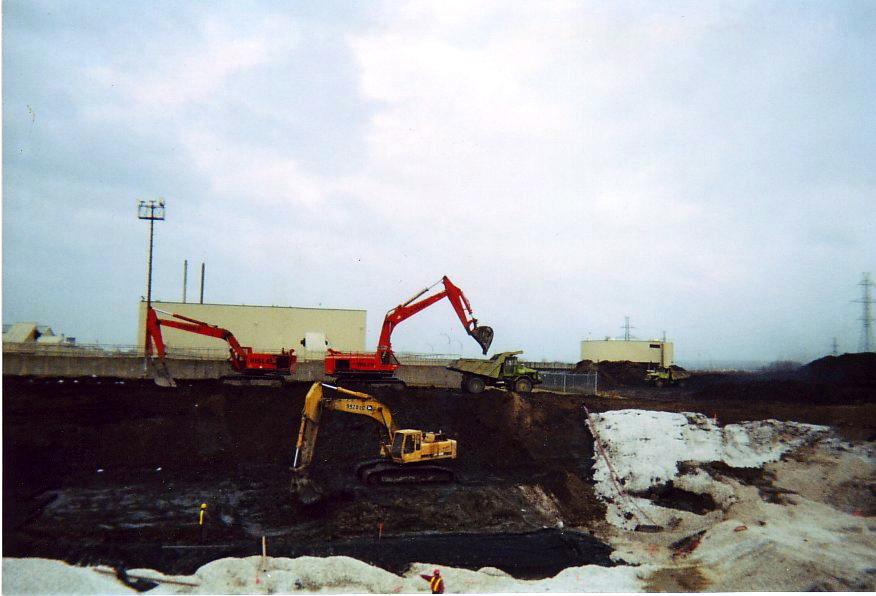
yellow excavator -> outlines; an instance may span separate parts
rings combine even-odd
[[[292,490],[303,504],[311,504],[319,500],[321,492],[309,478],[309,469],[312,462],[322,412],[326,409],[371,417],[379,424],[381,432],[379,457],[359,464],[357,471],[358,479],[367,485],[381,485],[450,482],[454,479],[454,470],[431,462],[456,459],[458,442],[440,433],[409,429],[397,429],[390,409],[371,395],[316,381],[311,387],[305,399],[293,464]],[[324,389],[331,389],[337,395],[326,395]]]

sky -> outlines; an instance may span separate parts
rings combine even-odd
[[[181,301],[183,260],[189,260],[189,299],[198,295],[200,262],[206,263],[205,302],[367,309],[369,346],[375,346],[384,312],[445,275],[464,290],[480,322],[495,328],[494,350],[523,349],[530,360],[578,360],[581,340],[621,336],[628,315],[636,338],[671,338],[677,360],[809,360],[828,354],[835,337],[842,352],[858,349],[862,272],[876,269],[876,3],[867,1],[526,2],[522,1],[311,2],[3,1],[3,322],[36,321],[83,342],[135,345],[138,302],[145,295],[148,224],[137,219],[137,201],[165,198],[167,219],[155,225],[153,298]],[[399,326],[392,337],[396,351],[480,354],[445,300]]]

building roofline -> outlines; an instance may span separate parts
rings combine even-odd
[[[659,339],[629,339],[629,340],[621,338],[611,338],[607,339],[589,339],[581,340],[581,343],[668,343],[674,343],[669,339],[665,340]]]
[[[367,313],[367,309],[353,309],[337,308],[315,307],[289,306],[261,305],[218,303],[183,302],[175,301],[169,301],[153,299],[152,303],[171,304],[175,304],[187,306],[191,305],[196,306],[210,306],[233,307],[256,308],[283,309],[313,310],[332,311],[357,312]],[[145,304],[146,301],[141,299],[139,304]]]

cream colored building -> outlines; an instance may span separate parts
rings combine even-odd
[[[346,351],[365,351],[366,311],[362,310],[191,303],[152,301],[161,319],[171,319],[170,313],[175,313],[227,329],[232,332],[240,344],[261,352],[278,352],[282,349],[293,348],[300,359],[322,359],[325,346],[314,346],[314,338],[324,337],[330,348]],[[161,333],[168,348],[196,349],[221,358],[228,355],[228,346],[223,340],[163,326]],[[139,306],[138,343],[142,343],[145,333],[145,321],[146,303],[142,300]],[[310,347],[318,348],[306,350],[301,342],[306,336]]]
[[[666,368],[673,364],[674,354],[673,343],[659,340],[637,340],[607,339],[605,340],[585,340],[581,342],[581,360],[590,360],[594,362],[605,361],[625,361],[657,364]]]
[[[23,343],[21,344],[33,343],[41,345],[61,345],[70,346],[75,344],[75,338],[67,338],[63,335],[56,335],[50,327],[33,322],[21,322],[10,324],[4,324],[2,340],[4,344],[8,344]]]

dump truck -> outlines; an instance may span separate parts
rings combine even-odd
[[[488,386],[498,386],[521,393],[529,393],[534,386],[543,382],[538,371],[520,364],[517,358],[524,351],[514,351],[495,354],[489,360],[479,359],[457,359],[445,368],[462,373],[461,389],[465,392],[476,394],[482,392]]]
[[[692,376],[689,372],[679,367],[672,366],[667,368],[659,367],[647,370],[645,379],[648,383],[661,388],[665,385],[683,385],[685,380]]]

